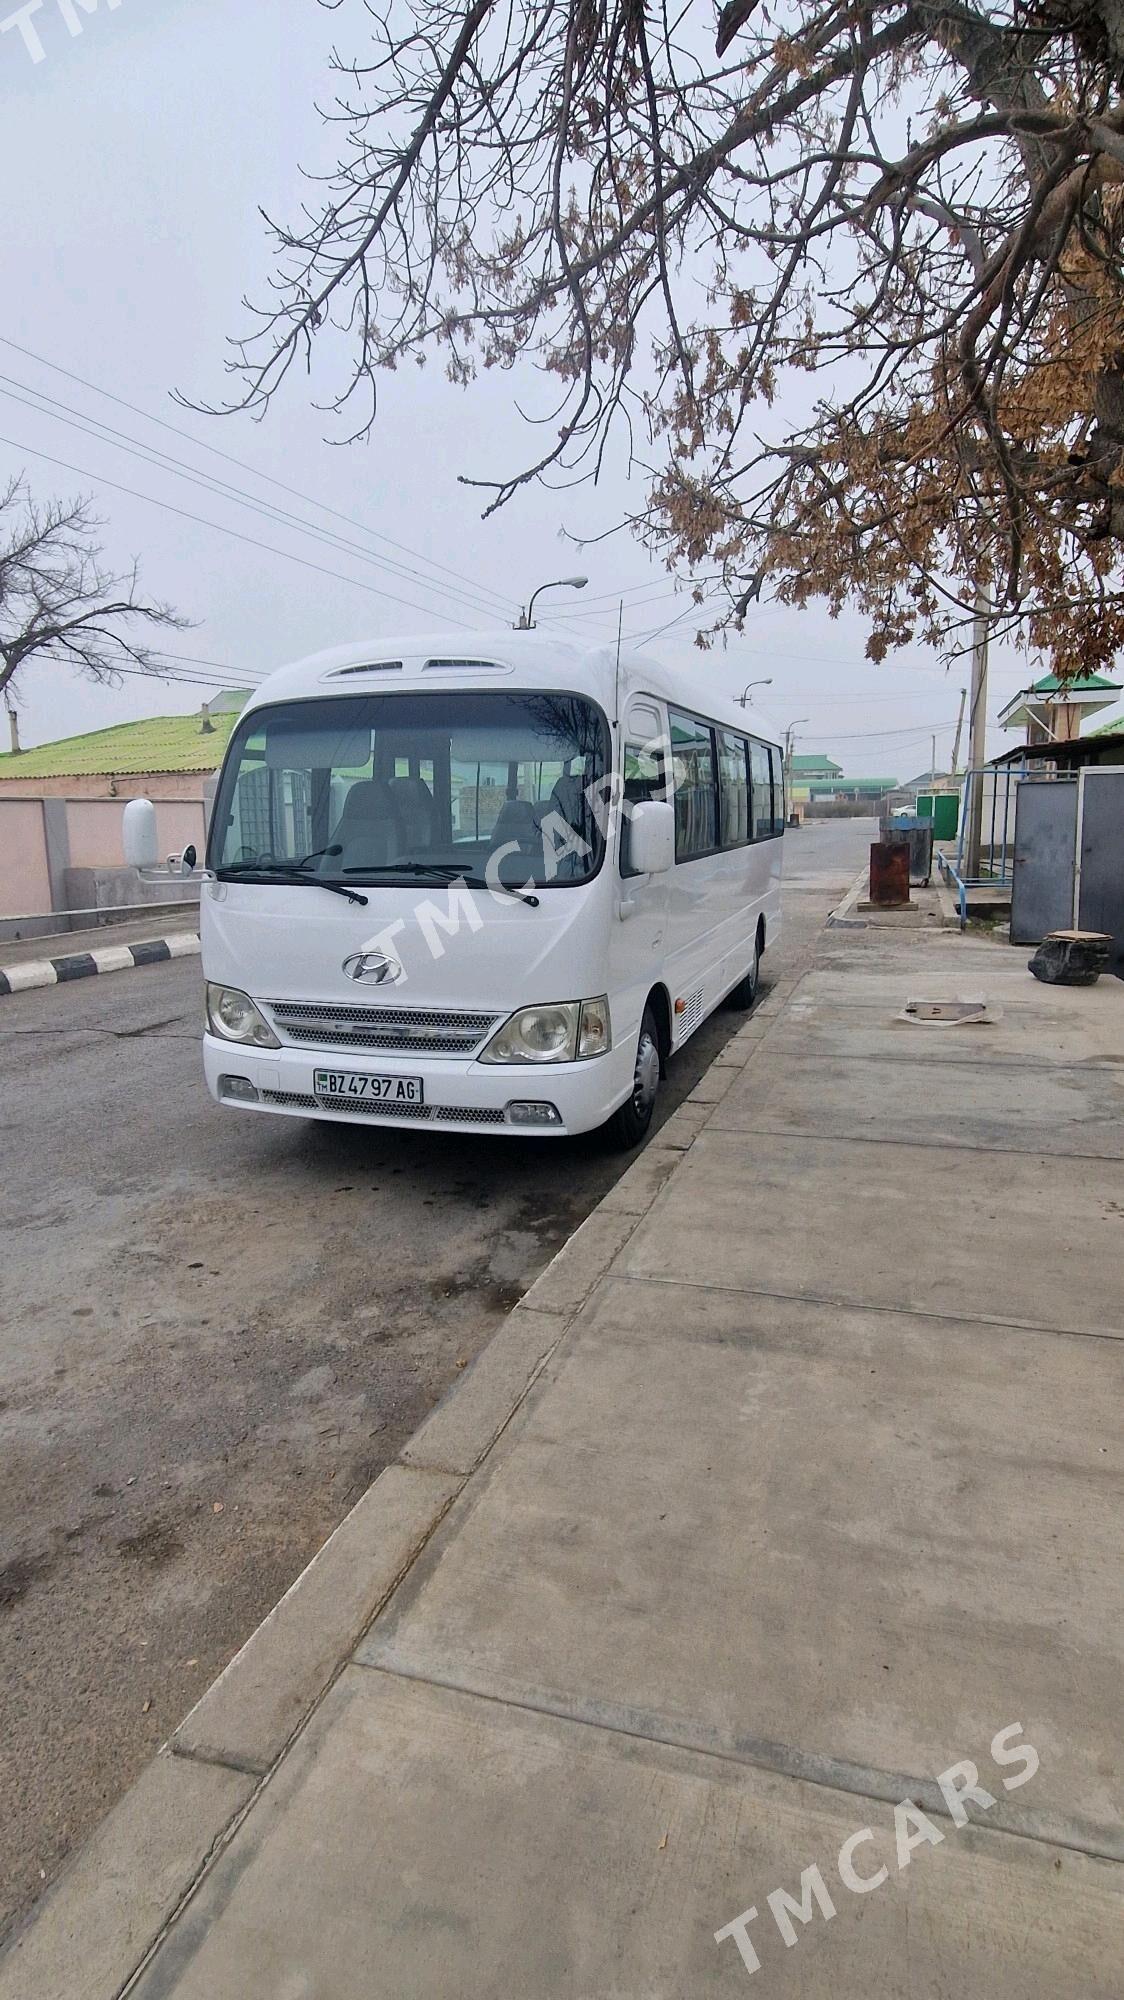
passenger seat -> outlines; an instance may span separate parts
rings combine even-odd
[[[428,786],[420,777],[396,777],[389,783],[388,790],[402,827],[406,850],[417,859],[433,846],[436,814],[435,802]]]

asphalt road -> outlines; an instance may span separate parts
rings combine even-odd
[[[188,960],[0,999],[0,1058],[5,1112],[0,1329],[0,1935],[31,1902],[257,1624],[627,1163],[592,1138],[552,1143],[350,1128],[236,1115],[212,1105],[200,1080],[200,963]],[[861,863],[873,826],[870,821],[821,823],[787,838],[785,939],[765,960],[763,987],[798,961]],[[743,1017],[720,1011],[673,1062],[659,1111],[665,1117],[690,1090]]]

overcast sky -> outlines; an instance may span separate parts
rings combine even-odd
[[[305,652],[352,639],[507,622],[532,587],[555,575],[587,571],[589,589],[552,600],[572,631],[609,638],[616,632],[615,592],[625,592],[625,633],[650,634],[685,610],[667,575],[622,535],[579,554],[560,537],[603,532],[636,500],[619,457],[599,489],[525,490],[489,523],[457,474],[503,475],[524,463],[528,438],[512,406],[546,407],[535,378],[491,375],[467,393],[447,385],[437,364],[388,377],[372,443],[337,449],[303,379],[295,373],[264,423],[187,415],[169,401],[173,386],[204,401],[224,396],[224,341],[245,328],[242,294],[262,298],[271,260],[259,209],[292,217],[300,201],[300,166],[326,168],[333,157],[314,105],[330,97],[329,48],[363,51],[365,14],[354,0],[329,13],[313,0],[148,0],[43,0],[26,22],[43,55],[34,62],[21,26],[0,33],[0,171],[6,198],[1,334],[0,355],[0,475],[24,469],[38,497],[93,493],[114,563],[140,557],[144,586],[195,621],[166,645],[193,661],[177,670],[237,683]],[[907,777],[928,766],[935,731],[939,766],[948,765],[962,676],[918,648],[877,669],[864,662],[860,622],[763,607],[723,652],[695,652],[691,616],[654,638],[650,649],[737,693],[749,679],[773,677],[755,699],[781,728],[800,717],[797,749],[830,751],[850,774]],[[21,735],[26,745],[147,714],[195,708],[209,687],[132,679],[106,690],[44,664],[21,682]],[[334,548],[216,492],[75,427],[96,419],[205,479],[221,479],[357,545]],[[993,659],[991,714],[1027,679],[1027,666],[1010,653]],[[100,388],[189,433],[176,437],[94,392]],[[15,399],[40,395],[69,406],[54,417]],[[361,529],[318,511],[316,501],[352,518]],[[264,482],[268,475],[307,497],[297,499]],[[1013,743],[992,727],[990,753]],[[479,615],[481,597],[498,610],[495,622]],[[0,0],[1,23],[22,0]],[[208,444],[245,462],[224,465]]]

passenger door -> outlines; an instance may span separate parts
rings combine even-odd
[[[664,955],[668,877],[635,874],[629,860],[628,819],[622,810],[615,853],[605,859],[616,875],[616,909],[610,948],[614,1037],[633,1037],[638,1033],[644,1003],[659,975]],[[668,747],[663,714],[655,702],[634,700],[627,706],[622,745],[623,797],[628,804],[667,797]]]
[[[669,728],[675,789],[676,861],[669,878],[665,968],[674,1011],[673,1044],[678,1047],[720,999],[726,952],[724,878],[728,867],[719,845],[718,818],[719,798],[714,725],[690,713],[669,707]]]

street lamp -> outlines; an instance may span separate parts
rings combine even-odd
[[[580,589],[586,587],[589,579],[585,576],[575,576],[551,581],[540,586],[533,592],[525,610],[513,629],[520,630],[534,629],[533,609],[537,597],[545,591],[554,588],[565,587]]]
[[[762,679],[753,681],[747,685],[743,692],[736,700],[744,708],[748,703],[750,689],[763,685],[768,686],[772,684],[772,676]]]

